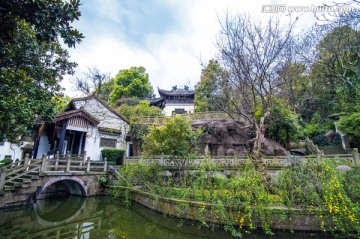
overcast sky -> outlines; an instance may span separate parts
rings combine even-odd
[[[75,27],[86,36],[83,42],[74,49],[69,49],[71,60],[79,64],[76,70],[76,75],[81,77],[81,73],[87,71],[87,67],[96,66],[102,73],[110,73],[112,78],[122,69],[130,68],[132,66],[141,66],[145,67],[149,75],[151,83],[157,93],[156,88],[169,89],[175,85],[181,86],[189,84],[192,89],[200,79],[201,69],[201,60],[206,62],[216,55],[215,41],[219,28],[218,19],[222,19],[226,11],[233,13],[246,13],[261,19],[266,19],[271,14],[262,12],[263,6],[271,3],[282,4],[286,3],[286,6],[310,6],[325,1],[318,1],[304,0],[300,1],[230,0],[82,0],[80,20],[75,23]],[[314,21],[313,13],[300,13],[299,29],[311,26]],[[61,85],[66,88],[66,94],[72,96],[81,96],[79,92],[71,91],[72,87],[68,75]],[[285,16],[289,14],[285,13],[279,13]]]

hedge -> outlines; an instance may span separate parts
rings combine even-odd
[[[121,165],[123,164],[123,159],[125,152],[125,150],[110,148],[105,148],[107,149],[102,149],[102,151],[101,151],[103,159],[106,158],[108,162],[115,162],[116,164]],[[109,163],[111,164],[113,163]]]
[[[312,138],[312,139],[314,143],[315,144],[319,146],[336,145],[338,145],[342,143],[340,134],[338,133],[336,133],[333,139],[333,141],[332,143],[328,142],[327,138],[323,135],[325,134],[320,134]]]
[[[13,162],[11,158],[7,158],[5,157],[4,159],[0,161],[0,167],[5,166],[12,163]]]

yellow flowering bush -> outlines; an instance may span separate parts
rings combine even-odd
[[[321,228],[323,231],[340,232],[344,235],[351,236],[360,236],[360,222],[359,205],[358,201],[352,201],[352,197],[357,200],[358,191],[354,193],[351,189],[358,189],[359,180],[348,180],[347,173],[337,171],[334,163],[319,159],[314,161],[299,163],[295,164],[281,172],[277,179],[277,189],[284,202],[287,206],[304,208],[310,211],[315,208],[320,209]],[[352,175],[357,173],[352,172]]]

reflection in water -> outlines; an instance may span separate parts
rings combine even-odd
[[[69,196],[67,198],[63,198],[58,200],[37,200],[35,204],[33,204],[37,217],[37,221],[41,224],[62,223],[70,222],[77,217],[85,206],[84,201],[85,203],[85,198],[81,197]]]
[[[184,239],[193,239],[208,238],[215,239],[232,238],[230,234],[223,231],[223,230],[200,228],[198,222],[184,222],[182,226],[179,226],[180,220],[162,215],[135,203],[130,207],[126,207],[121,203],[119,199],[103,198],[83,198],[71,196],[65,199],[54,201],[41,201],[36,206],[14,211],[0,211],[0,238],[27,238],[31,239],[40,238],[77,238],[82,239],[103,238],[114,239],[121,238],[146,239],[150,238],[157,239],[163,238]],[[276,232],[275,238],[330,238],[328,237],[319,235],[299,233],[296,234]],[[243,238],[269,238],[260,233],[255,233],[250,235],[244,235]]]

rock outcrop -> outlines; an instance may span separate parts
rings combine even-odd
[[[255,137],[255,133],[253,128],[247,126],[243,123],[236,123],[233,121],[199,121],[194,121],[193,126],[195,128],[203,128],[205,133],[199,143],[200,153],[207,154],[212,156],[237,155],[247,155],[251,151],[253,143],[253,138]],[[263,147],[263,154],[268,156],[283,155],[288,151],[278,143],[274,141],[266,138]]]

